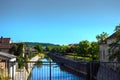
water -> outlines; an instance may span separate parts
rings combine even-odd
[[[30,80],[86,80],[80,77],[78,77],[72,74],[62,70],[57,64],[52,62],[50,67],[50,62],[46,63],[43,63],[47,61],[47,59],[42,59],[42,63],[43,61],[42,65],[35,65],[33,69],[32,70],[30,78]],[[50,72],[51,70],[51,74]]]

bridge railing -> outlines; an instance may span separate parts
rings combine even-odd
[[[79,80],[120,80],[120,62],[79,62],[77,63],[79,66],[76,65],[76,69],[77,67],[81,70],[77,72],[81,72],[82,70],[80,69],[83,69],[83,71],[87,71],[87,75],[86,77],[81,75],[80,77],[79,73],[75,72],[74,69],[70,69],[65,66],[67,64],[62,63],[64,62],[59,62],[59,64],[57,64],[53,62],[49,61],[50,62],[43,62],[39,61],[38,63],[38,61],[36,62],[32,61],[28,62],[21,62],[24,63],[24,67],[23,68],[22,66],[20,70],[20,65],[19,66],[18,62],[13,62],[1,61],[0,64],[0,80],[76,80],[74,79]],[[87,66],[83,65],[85,66],[80,65],[84,63],[85,64],[87,64]],[[61,74],[59,70],[62,70],[62,72]],[[75,77],[71,75],[70,74],[76,75],[75,76]],[[60,67],[60,69],[58,69],[56,68]],[[69,65],[68,65],[68,66],[72,67]],[[81,68],[80,68],[81,66],[83,67]],[[57,75],[55,76],[52,75]],[[74,65],[76,64],[74,64],[72,64]],[[64,73],[65,72],[67,73]],[[112,79],[109,79],[110,78]]]

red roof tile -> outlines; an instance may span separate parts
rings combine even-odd
[[[10,38],[2,38],[1,36],[0,41],[0,49],[6,49],[10,48]]]

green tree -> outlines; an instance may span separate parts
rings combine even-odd
[[[63,46],[65,45],[61,46],[60,47],[60,53],[63,55],[65,55],[67,52],[69,48],[69,46]]]
[[[43,50],[43,49],[41,45],[38,45],[34,47],[39,53],[44,51]]]
[[[80,55],[79,51],[80,53],[79,49],[79,45],[77,44],[71,47],[71,52],[74,53],[74,60],[76,60],[76,56]]]
[[[60,54],[61,50],[60,46],[54,46],[51,50],[50,52]]]
[[[89,52],[91,55],[92,60],[94,60],[98,59],[99,47],[99,46],[98,42],[92,42],[91,45],[90,49],[89,47]]]
[[[52,52],[50,51],[56,46],[46,46],[46,51]]]
[[[109,35],[105,32],[102,33],[96,36],[96,38],[98,41],[99,42],[104,41],[108,36]]]
[[[24,67],[25,65],[24,58],[22,56],[18,56],[16,60],[18,62],[18,66],[20,69]]]
[[[18,43],[17,46],[18,46],[16,55],[24,57],[25,44],[23,43]]]
[[[79,44],[79,55],[85,56],[89,53],[89,49],[91,46],[90,42],[87,40],[83,40],[85,41],[81,41]]]
[[[17,53],[16,55],[18,46],[16,44],[12,44],[10,50],[9,48],[9,53],[10,53],[17,56]]]

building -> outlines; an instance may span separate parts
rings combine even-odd
[[[114,33],[104,40],[105,41],[100,42],[100,47],[99,45],[100,49],[99,47],[100,55],[100,61],[103,62],[108,62],[109,61],[109,57],[111,53],[110,50],[111,49],[110,46],[111,45],[114,43],[118,43],[117,44],[119,43],[119,41],[117,42],[117,39],[118,35],[116,31],[115,33]],[[117,48],[114,49],[114,50],[115,51]],[[114,53],[113,51],[112,54]],[[114,45],[113,44],[113,46],[114,46]]]
[[[0,52],[0,74],[5,77],[7,77],[9,74],[10,79],[11,77],[12,79],[15,74],[16,70],[16,65],[15,60],[16,62],[16,56],[12,55],[8,53],[2,52]]]
[[[120,62],[116,62],[120,60],[116,59],[119,57],[120,58],[118,55],[116,55],[116,52],[118,52],[117,54],[120,54],[120,30],[117,31],[104,40],[105,41],[100,42],[100,47],[99,45],[100,49],[99,47],[100,53],[100,64],[97,75],[97,80],[120,80]],[[112,54],[113,59],[110,59],[110,58]]]
[[[3,52],[8,52],[10,48],[11,40],[10,38],[5,38],[1,37],[0,40],[0,51]]]

